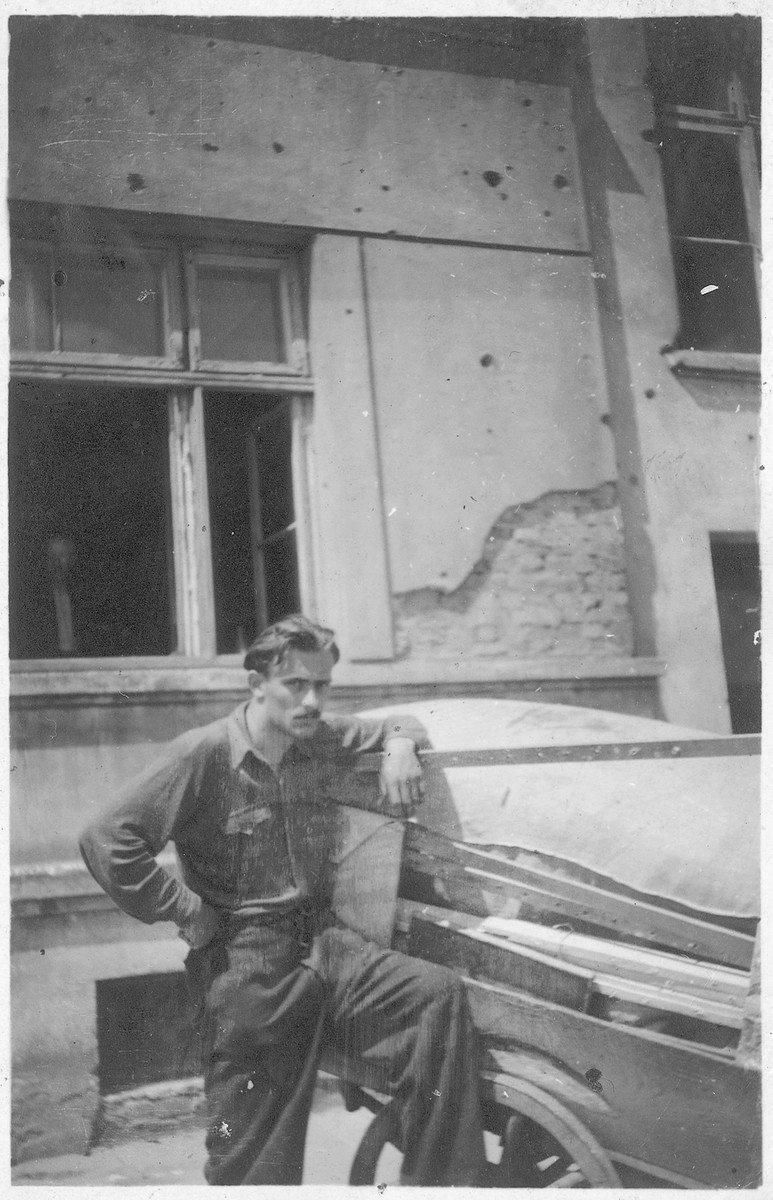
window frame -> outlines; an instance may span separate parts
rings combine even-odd
[[[126,233],[126,246],[112,238],[109,249],[128,254],[139,243],[139,250],[160,249],[167,257],[164,336],[174,338],[175,359],[57,351],[11,352],[10,378],[48,383],[65,382],[160,388],[167,395],[167,443],[174,585],[172,599],[176,645],[167,655],[12,659],[11,667],[14,672],[79,672],[99,670],[176,669],[186,666],[231,666],[242,660],[239,654],[217,654],[204,418],[204,397],[206,390],[236,390],[255,396],[285,394],[290,404],[292,428],[291,467],[300,604],[307,611],[316,611],[310,439],[312,380],[309,376],[307,342],[300,288],[298,243],[277,245],[263,240],[259,226],[237,232],[210,221],[203,237],[192,237],[182,221],[163,219],[163,236],[151,238]],[[187,335],[184,307],[190,300],[185,266],[189,254],[216,255],[230,263],[269,264],[280,273],[285,346],[292,364],[185,362]],[[45,248],[53,239],[31,233],[23,226],[18,235]],[[88,247],[92,253],[100,251],[92,242],[60,240],[68,250]]]
[[[250,257],[250,267],[277,272],[278,279],[279,308],[286,358],[275,361],[206,359],[202,353],[201,316],[198,301],[197,266],[229,266],[246,261],[245,256],[234,252],[215,252],[210,249],[188,249],[184,252],[185,276],[191,321],[188,330],[188,359],[191,369],[197,373],[209,373],[238,375],[302,375],[308,372],[308,361],[304,339],[298,336],[300,325],[300,313],[298,305],[298,280],[294,262],[275,253],[267,253],[268,248],[261,247],[261,256]]]
[[[754,139],[754,125],[760,121],[750,115],[738,75],[732,75],[727,85],[728,107],[725,111],[675,104],[663,105],[659,117],[660,136],[666,136],[669,129],[683,130],[737,139],[739,176],[749,241],[742,241],[726,238],[702,238],[697,236],[669,235],[672,247],[678,242],[704,242],[750,249],[758,302],[761,311],[761,195],[759,167]],[[735,350],[712,350],[698,347],[694,349],[669,347],[662,353],[671,368],[676,374],[716,375],[728,378],[747,378],[760,375],[760,353]],[[681,295],[679,300],[681,316]]]
[[[125,355],[121,354],[62,350],[55,345],[61,336],[57,319],[56,288],[51,288],[53,335],[54,348],[48,351],[21,351],[10,348],[10,365],[12,374],[25,367],[84,366],[96,368],[97,372],[111,368],[123,368],[132,371],[151,371],[159,369],[180,369],[184,367],[180,277],[172,246],[167,240],[143,239],[139,247],[110,247],[117,249],[128,258],[141,259],[143,251],[158,256],[162,286],[162,316],[163,340],[167,353],[162,355]],[[23,236],[20,240],[48,250],[53,260],[52,265],[55,272],[57,249],[90,257],[97,257],[102,249],[92,243],[80,241],[64,242]]]

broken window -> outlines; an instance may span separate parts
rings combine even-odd
[[[310,386],[305,366],[292,255],[272,247],[193,248],[185,238],[127,238],[126,244],[95,225],[88,240],[80,222],[78,244],[25,227],[13,238],[11,304],[12,373],[9,428],[10,528],[10,646],[12,658],[31,659],[185,655],[194,659],[241,652],[264,624],[311,603],[305,470],[305,444]]]

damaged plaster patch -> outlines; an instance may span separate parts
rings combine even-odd
[[[515,505],[504,510],[487,534],[479,559],[459,587],[450,593],[433,586],[398,595],[393,599],[400,657],[453,656],[479,657],[599,654],[624,656],[632,652],[632,632],[626,586],[622,524],[615,484],[608,483],[584,492],[551,492],[528,504]]]

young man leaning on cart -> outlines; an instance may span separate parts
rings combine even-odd
[[[408,816],[422,795],[421,770],[415,751],[425,740],[424,728],[407,715],[381,721],[322,715],[339,652],[331,631],[295,615],[264,630],[245,655],[250,697],[227,717],[176,738],[157,761],[124,788],[112,813],[89,826],[80,842],[85,861],[98,882],[124,911],[144,922],[173,920],[190,948],[185,971],[200,1005],[208,1118],[206,1180],[213,1185],[301,1183],[306,1127],[322,1049],[358,1064],[357,1080],[396,1097],[404,1185],[475,1185],[483,1180],[484,1156],[476,1040],[462,984],[451,971],[371,944],[341,924],[331,912],[332,870],[342,811],[336,800],[336,777],[364,752],[382,750],[382,811]],[[184,882],[167,872],[154,858],[170,840],[175,844]]]

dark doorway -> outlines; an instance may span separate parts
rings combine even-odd
[[[711,547],[731,719],[733,733],[761,732],[761,687],[760,628],[761,594],[759,547],[753,535],[711,535]]]

